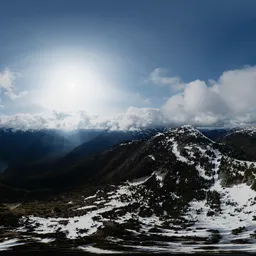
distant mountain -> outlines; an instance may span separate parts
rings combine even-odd
[[[27,130],[27,131],[7,129],[0,129],[0,173],[9,167],[18,166],[28,163],[32,163],[34,162],[41,161],[44,159],[56,157],[60,157],[64,155],[72,150],[79,145],[93,138],[102,132],[97,130],[79,130],[70,132],[66,132],[57,130]]]
[[[65,147],[66,151],[63,151],[61,147],[53,147],[52,143],[54,139],[61,138],[65,141],[70,137],[66,136],[66,138],[55,135],[53,139],[48,141],[44,148],[44,143],[39,143],[38,141],[33,145],[35,149],[31,146],[28,149],[28,157],[24,159],[24,152],[23,155],[23,162],[17,165],[8,168],[3,175],[6,180],[15,180],[20,183],[21,181],[30,177],[49,175],[51,176],[56,174],[60,169],[62,173],[65,169],[72,168],[73,165],[77,165],[83,158],[95,155],[105,150],[114,145],[116,145],[122,142],[133,140],[138,140],[151,137],[152,135],[164,130],[164,128],[157,129],[151,129],[139,131],[89,131],[89,137],[87,134],[87,139],[91,139],[70,151],[67,150],[72,149],[72,143],[69,147]],[[83,135],[86,131],[78,131],[77,133]],[[40,157],[35,154],[41,153]],[[45,151],[45,155],[41,154]],[[56,146],[61,145],[57,143]],[[85,139],[85,136],[82,137]]]
[[[45,160],[48,161],[48,158],[58,158],[66,155],[66,163],[71,164],[81,158],[98,153],[112,146],[125,141],[138,140],[149,137],[157,132],[166,130],[163,128],[159,128],[157,129],[148,129],[136,131],[118,131],[96,130],[76,130],[72,131],[50,130],[27,130],[27,131],[8,129],[0,129],[0,174],[9,167],[13,168],[13,166],[18,167],[25,164],[31,165],[34,161],[36,164]],[[224,132],[219,130],[204,130],[202,132],[212,139],[216,139]]]
[[[74,130],[66,130],[68,131],[62,130],[55,130],[58,134],[64,137],[73,145],[74,145],[74,148],[80,145],[89,141],[99,135],[106,132],[105,130],[99,129],[78,129]]]
[[[17,185],[32,189],[43,187],[47,188],[65,190],[69,189],[69,193],[61,193],[41,202],[35,201],[24,202],[18,211],[23,216],[20,220],[19,229],[10,227],[7,232],[16,232],[16,236],[23,242],[27,241],[37,243],[47,240],[49,248],[54,248],[61,244],[68,248],[76,248],[90,252],[122,252],[129,250],[136,252],[216,252],[255,251],[256,233],[255,213],[256,209],[256,162],[244,161],[234,158],[234,152],[224,145],[225,140],[220,143],[212,140],[193,127],[187,125],[157,133],[141,140],[135,140],[115,145],[98,154],[82,158],[74,164],[43,175],[17,181]]]

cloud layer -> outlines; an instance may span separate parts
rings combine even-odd
[[[113,116],[105,117],[94,115],[90,115],[83,111],[64,113],[54,111],[51,113],[29,114],[3,115],[0,116],[0,128],[7,128],[27,130],[32,129],[62,129],[66,130],[79,129],[99,129],[122,130],[134,130],[142,128],[148,128],[152,127],[165,126],[166,124],[165,118],[159,109],[149,108],[139,108],[131,107],[124,113],[117,114]]]
[[[170,94],[160,108],[146,108],[130,107],[124,112],[108,116],[91,115],[85,111],[61,112],[53,111],[49,113],[24,113],[12,115],[0,115],[0,127],[19,129],[96,129],[127,130],[163,126],[175,126],[185,124],[191,124],[197,126],[233,126],[250,124],[256,124],[256,66],[234,70],[226,71],[215,81],[211,80],[205,81],[197,80],[186,83],[179,78],[175,77],[168,77],[165,69],[155,69],[149,76],[148,80],[157,85],[160,91],[162,86],[166,86],[170,87]],[[13,99],[23,95],[25,91],[18,94],[14,93],[15,89],[13,83],[16,75],[7,70],[0,74],[0,84],[4,94]]]

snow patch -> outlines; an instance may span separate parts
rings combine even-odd
[[[0,251],[5,251],[10,249],[15,246],[21,245],[25,244],[21,242],[17,239],[11,239],[6,241],[0,242]]]
[[[148,155],[148,157],[152,159],[154,161],[155,161],[155,157],[152,155]]]

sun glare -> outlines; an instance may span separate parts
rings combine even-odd
[[[107,93],[104,89],[103,82],[99,74],[91,67],[83,63],[70,63],[66,63],[57,65],[49,69],[47,73],[47,77],[43,85],[44,89],[41,94],[41,101],[44,106],[48,108],[57,110],[62,111],[82,109],[89,110],[95,109],[96,105],[100,102],[102,98],[107,96],[106,93]]]
[[[71,90],[75,90],[76,86],[76,84],[75,83],[71,83],[69,86],[70,91]]]

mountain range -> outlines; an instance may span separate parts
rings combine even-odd
[[[1,197],[3,202],[0,218],[0,225],[5,227],[0,238],[0,250],[4,246],[13,250],[44,248],[54,250],[62,248],[91,253],[122,253],[126,251],[155,253],[174,252],[256,252],[256,178],[256,133],[254,127],[227,129],[197,129],[189,125],[175,128],[163,128],[139,131],[122,132],[114,131],[90,131],[86,141],[78,145],[70,144],[68,137],[61,134],[52,133],[46,137],[51,143],[55,137],[58,143],[44,144],[42,139],[35,140],[34,144],[29,144],[23,146],[32,152],[28,157],[8,165],[1,177]],[[3,238],[1,244],[1,237],[8,238],[6,242]],[[4,156],[5,161],[9,160]],[[58,145],[59,149],[53,145]]]

